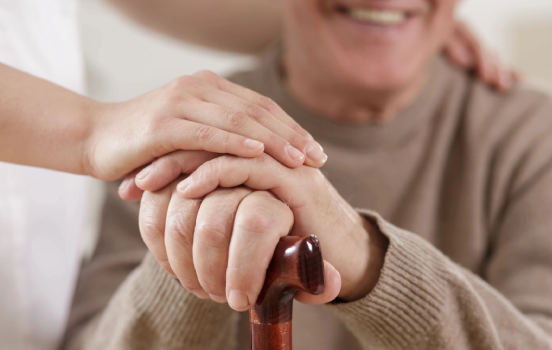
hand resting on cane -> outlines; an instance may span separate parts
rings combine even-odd
[[[251,160],[230,156],[223,156],[210,160],[199,167],[184,183],[190,185],[185,189],[175,181],[168,187],[156,192],[146,192],[142,199],[140,217],[140,229],[147,246],[164,268],[178,278],[185,288],[201,297],[211,296],[216,301],[228,300],[234,309],[244,311],[254,303],[262,285],[264,273],[279,237],[287,234],[291,225],[278,232],[271,231],[271,226],[279,223],[278,215],[272,216],[276,210],[264,210],[259,206],[252,206],[250,210],[241,209],[240,200],[251,190],[271,191],[273,204],[288,205],[294,219],[291,235],[305,236],[315,234],[320,240],[328,271],[326,291],[321,297],[297,295],[299,301],[317,303],[330,301],[336,296],[346,300],[356,300],[370,292],[378,280],[387,244],[386,240],[374,226],[360,216],[337,192],[317,169],[304,166],[293,169],[287,168],[268,155],[262,155]],[[242,230],[241,216],[253,216],[251,227],[245,230],[248,236],[234,234],[238,228]],[[231,213],[237,208],[235,222],[228,213],[224,223],[218,219],[225,210]],[[335,281],[338,270],[341,277],[341,289]],[[241,294],[248,296],[234,301],[233,296]],[[261,254],[256,258],[252,256],[253,250]],[[238,257],[239,265],[231,257]],[[218,187],[233,187],[224,190]]]

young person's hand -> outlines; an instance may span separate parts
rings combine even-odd
[[[56,85],[0,63],[0,97],[0,161],[45,168],[78,174],[88,175],[104,180],[112,180],[120,178],[164,155],[179,150],[201,150],[244,157],[255,157],[265,152],[289,167],[296,167],[304,164],[315,167],[322,166],[327,158],[320,147],[307,132],[271,100],[255,92],[232,83],[211,72],[205,71],[179,78],[167,85],[129,101],[120,103],[99,103]]]
[[[487,84],[500,91],[507,91],[512,88],[515,84],[521,80],[521,75],[515,70],[505,64],[494,54],[486,47],[482,43],[480,39],[462,22],[457,22],[456,26],[445,46],[444,52],[446,56],[452,63],[465,70],[473,70],[479,79]]]
[[[184,76],[161,88],[127,102],[101,105],[94,110],[93,126],[85,145],[84,164],[88,174],[103,180],[111,180],[119,178],[165,154],[180,150],[201,150],[222,154],[232,154],[243,157],[256,157],[265,152],[290,168],[305,164],[315,167],[322,166],[327,158],[320,147],[307,132],[270,99],[226,80],[211,72],[203,71],[190,76]]]

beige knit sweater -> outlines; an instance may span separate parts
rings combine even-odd
[[[552,349],[552,101],[542,93],[519,88],[507,94],[496,93],[439,59],[433,64],[430,78],[425,89],[414,103],[389,123],[356,125],[332,121],[305,110],[288,95],[278,71],[277,56],[271,55],[256,70],[235,75],[232,80],[272,98],[320,141],[329,157],[324,172],[343,197],[374,221],[390,243],[379,283],[369,295],[355,302],[314,307],[296,304],[294,315],[294,350],[369,349]],[[104,212],[102,233],[94,257],[83,266],[68,330],[66,349],[186,349],[193,350],[248,349],[247,313],[234,313],[227,306],[197,299],[166,274],[149,255],[141,262],[146,251],[137,232],[137,205],[119,202],[115,184],[111,184]]]

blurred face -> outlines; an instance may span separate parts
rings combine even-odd
[[[400,88],[418,79],[430,61],[441,49],[454,24],[454,10],[457,0],[285,0],[285,49],[288,61],[293,60],[300,69],[309,71],[313,77],[317,77],[342,88],[358,88],[385,91]]]

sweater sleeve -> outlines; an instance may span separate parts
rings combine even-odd
[[[354,302],[329,305],[359,340],[365,349],[552,349],[552,236],[550,232],[552,224],[548,209],[552,207],[552,176],[548,174],[548,179],[540,179],[549,186],[543,188],[537,186],[517,199],[508,209],[499,238],[494,245],[484,273],[485,280],[456,264],[419,236],[395,227],[373,212],[361,211],[364,216],[375,223],[390,242],[379,281],[373,291],[364,298]]]
[[[64,342],[63,349],[74,350],[113,350],[138,349],[161,350],[182,349],[199,350],[232,349],[234,344],[229,343],[235,331],[237,315],[225,304],[218,304],[210,300],[201,300],[185,290],[178,281],[165,272],[151,255],[146,253],[146,248],[141,239],[137,226],[138,208],[136,204],[121,201],[117,194],[117,183],[110,183],[103,209],[101,230],[96,249],[90,261],[85,262],[81,270]]]
[[[330,305],[366,349],[552,349],[552,104],[549,97],[521,92],[511,96],[525,99],[518,111],[510,104],[506,106],[517,114],[495,146],[493,156],[489,163],[492,168],[484,192],[487,209],[485,220],[487,250],[477,275],[450,260],[435,247],[417,235],[395,227],[373,212],[360,211],[366,218],[374,221],[390,242],[378,283],[372,292],[362,299],[349,303]],[[500,126],[501,119],[492,121]]]

